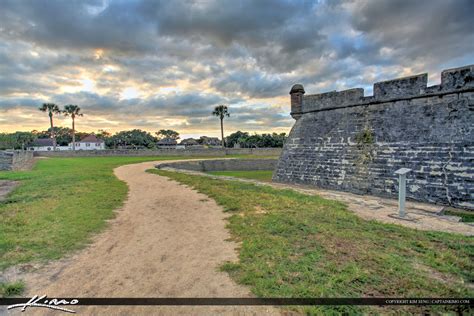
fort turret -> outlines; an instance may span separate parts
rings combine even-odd
[[[300,118],[301,116],[303,101],[303,95],[305,94],[305,90],[301,84],[294,84],[289,93],[291,96],[291,116],[296,120]]]

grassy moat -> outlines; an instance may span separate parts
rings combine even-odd
[[[209,174],[221,176],[226,176],[239,178],[250,179],[267,182],[271,182],[272,178],[273,171],[269,170],[257,170],[255,171],[212,171],[206,172]]]

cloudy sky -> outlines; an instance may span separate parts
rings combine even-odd
[[[76,123],[79,131],[143,129],[153,132],[163,128],[175,129],[185,136],[219,135],[219,121],[209,115],[217,104],[228,104],[232,115],[226,122],[226,132],[241,130],[252,132],[288,132],[293,122],[289,115],[289,91],[293,83],[303,83],[308,94],[362,86],[370,96],[373,82],[429,71],[430,84],[438,84],[440,70],[474,63],[474,1],[470,0],[356,0],[352,1],[208,0],[153,1],[149,0],[63,0],[0,0],[0,132],[48,128],[48,117],[36,109],[41,103],[78,104],[86,114]],[[69,119],[57,117],[58,125],[70,126]]]

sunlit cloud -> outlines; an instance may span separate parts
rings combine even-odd
[[[102,49],[96,49],[94,52],[94,57],[97,61],[98,60],[102,58],[104,54],[104,50]]]
[[[102,67],[102,70],[105,72],[115,72],[120,71],[120,67],[119,67],[115,65],[106,65]]]
[[[140,97],[140,93],[137,89],[132,87],[128,87],[122,91],[120,95],[120,99],[133,99],[138,98]]]

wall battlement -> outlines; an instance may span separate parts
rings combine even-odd
[[[474,89],[474,65],[468,65],[463,67],[445,70],[441,74],[441,85],[427,86],[428,77],[427,73],[374,83],[373,88],[374,93],[373,96],[364,96],[364,88],[356,88],[340,91],[332,91],[319,94],[305,95],[304,89],[302,85],[298,84],[296,89],[291,89],[290,94],[297,97],[292,98],[292,115],[297,119],[304,113],[325,110],[333,108],[362,105],[366,105],[372,103],[378,103],[393,100],[399,100],[454,93],[460,92],[465,90],[470,91]],[[299,93],[300,99],[297,98]]]
[[[395,170],[404,167],[414,170],[408,175],[407,197],[411,199],[469,209],[474,209],[474,64],[458,68],[445,70],[441,74],[441,84],[427,87],[427,74],[374,83],[374,96],[364,96],[364,90],[360,88],[309,95],[305,95],[304,87],[300,84],[293,86],[291,93],[291,115],[296,121],[285,144],[273,177],[276,182],[296,183],[363,194],[397,197],[398,183]]]

